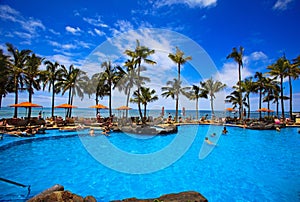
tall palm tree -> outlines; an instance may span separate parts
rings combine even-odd
[[[120,79],[119,74],[118,76],[117,70],[118,68],[112,66],[110,61],[106,61],[101,64],[101,67],[105,69],[104,72],[101,73],[101,77],[100,79],[104,80],[104,85],[108,86],[107,87],[107,94],[109,97],[109,112],[110,118],[112,115],[112,90],[115,84],[117,84]]]
[[[221,91],[222,90],[226,87],[226,85],[219,81],[215,81],[211,78],[204,82],[200,82],[201,85],[203,89],[207,91],[210,97],[210,101],[211,105],[212,114],[214,117],[214,106],[213,102],[216,97],[215,96],[216,93]]]
[[[255,82],[254,82],[252,77],[248,77],[250,78],[246,78],[243,82],[242,80],[241,87],[242,85],[242,91],[245,92],[245,96],[247,104],[248,111],[247,114],[247,118],[250,118],[251,109],[250,98],[250,94],[253,92],[255,92]]]
[[[34,54],[30,55],[32,56],[28,56],[27,60],[26,65],[24,68],[24,72],[23,72],[25,76],[24,77],[25,84],[28,92],[29,98],[28,102],[32,102],[32,96],[34,93],[34,89],[39,90],[41,89],[40,85],[41,79],[42,70],[39,69],[41,64],[42,64],[43,58],[39,57]],[[28,111],[28,119],[30,119],[31,115],[31,108],[29,108]]]
[[[62,75],[62,71],[60,69],[60,64],[57,62],[54,63],[48,60],[43,63],[46,65],[46,71],[44,71],[43,78],[43,91],[48,84],[48,90],[49,92],[52,91],[51,111],[51,117],[54,117],[54,113],[55,97],[55,93],[56,95],[59,91],[59,89],[57,85],[55,84],[61,79]]]
[[[269,68],[269,74],[274,77],[277,78],[279,77],[280,81],[280,89],[281,95],[280,94],[281,103],[282,117],[285,121],[284,105],[283,84],[283,80],[287,75],[289,63],[286,59],[285,57],[281,57],[273,64],[267,67],[268,70]]]
[[[238,52],[237,48],[233,48],[231,53],[226,57],[227,59],[231,58],[235,60],[234,61],[238,63],[238,75],[239,79],[238,84],[239,88],[239,92],[241,95],[239,96],[241,100],[240,101],[239,108],[240,106],[239,113],[239,118],[242,119],[243,119],[243,110],[242,97],[241,80],[241,69],[243,66],[243,55],[244,49],[241,45]]]
[[[9,56],[3,54],[3,50],[1,48],[0,53],[0,87],[1,85],[0,92],[0,109],[2,105],[2,98],[6,96],[8,93],[13,92],[13,87],[9,81],[10,77],[9,76]]]
[[[177,80],[179,84],[181,81],[180,79],[181,65],[185,64],[187,61],[192,60],[192,57],[190,56],[185,57],[184,54],[183,50],[182,52],[177,46],[175,54],[169,53],[168,57],[175,63],[177,64],[178,72],[178,78]],[[176,107],[175,118],[175,122],[179,121],[178,120],[178,112],[179,98],[179,94],[177,94],[175,95],[176,99]]]
[[[199,98],[203,98],[207,99],[208,97],[208,91],[207,91],[203,89],[200,86],[194,85],[192,86],[192,90],[189,92],[188,97],[191,100],[196,100],[196,118],[198,121],[198,102]]]
[[[140,79],[141,70],[141,66],[142,62],[153,65],[157,63],[156,62],[152,60],[148,59],[149,56],[155,53],[155,50],[152,49],[152,50],[147,47],[143,46],[141,46],[139,40],[136,40],[136,47],[134,51],[130,50],[125,50],[125,54],[130,57],[131,57],[134,69],[137,69],[137,78],[136,82],[137,86],[137,90],[140,94],[140,90],[142,83],[142,82]],[[138,96],[138,108],[140,117],[143,121],[143,117],[140,104],[140,99]]]
[[[176,79],[174,77],[173,81],[167,81],[166,86],[161,88],[162,89],[162,93],[161,95],[166,98],[171,97],[173,99],[174,99],[178,96],[177,95],[181,94],[187,97],[189,96],[189,93],[190,87],[181,87],[181,80],[180,82]],[[176,102],[176,107],[178,103],[177,104],[177,99]],[[175,118],[175,122],[177,122],[176,120]]]
[[[82,100],[84,98],[84,94],[83,89],[84,91],[85,84],[88,80],[88,78],[85,72],[77,68],[76,68],[72,65],[70,65],[68,70],[63,64],[61,69],[62,73],[62,78],[56,85],[62,88],[62,95],[64,95],[68,90],[68,104],[73,104],[73,102],[74,96],[78,95]],[[71,108],[67,110],[66,118],[67,117],[71,118],[72,109],[73,108]]]
[[[293,94],[292,83],[292,79],[298,79],[300,74],[300,67],[299,69],[300,63],[300,54],[297,58],[293,59],[292,64],[288,65],[287,64],[288,70],[289,85],[290,93],[290,97],[289,95],[290,101],[290,107],[289,111],[290,115],[290,118],[292,118],[293,100]]]
[[[141,92],[139,95],[138,91],[135,91],[133,95],[133,98],[129,101],[136,103],[138,102],[138,97],[141,97],[139,98],[141,102],[144,106],[144,114],[143,121],[141,122],[145,123],[147,115],[147,105],[149,102],[153,102],[158,100],[158,96],[154,94],[157,92],[154,89],[150,90],[150,88],[142,87],[141,88]]]
[[[267,77],[266,79],[265,77],[264,87],[264,91],[266,95],[263,99],[263,102],[267,102],[267,109],[270,110],[270,106],[271,96],[272,96],[274,91],[276,90],[276,86],[278,86],[278,82],[275,80]],[[268,116],[270,116],[270,111],[268,111]]]
[[[12,56],[9,61],[10,71],[13,79],[12,81],[14,86],[15,98],[15,104],[19,103],[18,102],[18,93],[20,86],[20,82],[22,85],[22,77],[23,69],[27,60],[27,56],[33,51],[29,50],[22,50],[20,51],[11,44],[9,43],[6,44],[8,52],[12,55]],[[15,107],[14,112],[14,118],[17,118],[18,107]]]
[[[254,76],[257,80],[255,83],[255,92],[258,92],[259,94],[259,107],[257,108],[261,109],[262,105],[261,107],[262,101],[262,97],[265,92],[265,90],[264,92],[265,86],[266,78],[263,73],[259,72],[256,72]],[[262,118],[261,113],[261,111],[259,111],[259,116],[260,120]]]

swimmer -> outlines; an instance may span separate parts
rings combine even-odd
[[[89,134],[91,136],[95,136],[94,129],[90,129]]]
[[[226,128],[227,127],[224,127],[222,133],[224,135],[226,135],[228,132]]]
[[[280,132],[280,128],[278,127],[276,127],[276,131]]]
[[[216,133],[214,133],[210,135],[212,136],[210,137],[215,137],[216,135]]]
[[[216,146],[216,144],[215,144],[208,139],[208,137],[205,137],[205,141],[207,144]]]

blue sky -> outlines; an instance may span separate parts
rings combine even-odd
[[[194,66],[189,64],[183,67],[182,74],[187,85],[196,84],[202,79],[208,78],[207,72],[230,86],[234,85],[237,80],[237,65],[231,60],[226,60],[226,56],[230,53],[233,47],[243,46],[245,48],[244,67],[242,73],[243,78],[253,75],[257,71],[266,72],[266,67],[274,62],[285,53],[287,59],[294,59],[300,54],[299,49],[300,45],[299,12],[300,4],[299,0],[254,0],[250,1],[230,0],[223,1],[219,0],[150,0],[128,1],[113,0],[107,1],[84,0],[72,1],[68,0],[56,1],[43,1],[29,0],[25,1],[9,0],[0,0],[0,48],[6,50],[5,43],[10,42],[19,49],[29,49],[51,61],[56,61],[67,66],[72,64],[89,73],[94,72],[100,67],[100,63],[109,58],[115,58],[114,65],[126,58],[122,53],[126,48],[133,49],[135,45],[135,40],[139,39],[143,45],[156,49],[158,55],[151,57],[158,62],[157,67],[147,67],[153,73],[148,73],[152,80],[151,85],[160,95],[160,87],[165,85],[166,80],[170,79],[176,75],[176,65],[171,62],[166,55],[170,52],[175,52],[175,45],[180,48],[197,60],[198,55],[192,52],[175,40],[168,38],[168,31],[174,32],[173,36],[181,35],[200,46],[199,51],[203,49],[206,58],[210,58],[215,65],[216,71],[210,72],[211,67],[207,63],[195,62]],[[103,43],[111,40],[115,42],[120,36],[126,40],[115,46],[119,49],[119,59],[102,54],[96,53],[97,47],[103,50]],[[50,107],[49,93],[43,92],[37,92],[33,101]],[[300,110],[300,83],[298,79],[294,83],[294,110]],[[174,101],[162,98],[158,102],[151,104],[153,108],[163,105],[167,108],[174,108]],[[224,109],[224,96],[231,91],[227,89],[216,102],[216,109]],[[124,98],[121,94],[116,92],[115,96],[121,99],[115,99],[113,105],[117,106],[125,104]],[[93,104],[93,99],[85,97],[84,102],[77,100],[79,106],[88,106]],[[209,100],[202,100],[200,104],[200,109],[210,109]],[[194,104],[183,99],[181,105],[194,110]],[[67,102],[66,96],[57,96],[56,105]],[[4,106],[13,103],[13,95],[9,95],[3,102]],[[251,97],[253,110],[257,108],[257,94]],[[98,56],[98,61],[87,62],[93,53]],[[22,93],[19,101],[26,101],[27,94]],[[151,29],[160,29],[155,37]],[[288,94],[288,87],[286,86],[284,94]],[[195,69],[202,69],[195,74]],[[103,100],[104,105],[107,100]]]

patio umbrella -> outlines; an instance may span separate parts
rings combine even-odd
[[[64,108],[65,110],[65,118],[66,116],[66,109],[76,108],[78,107],[73,105],[67,104],[66,103],[64,104],[58,105],[53,108]]]
[[[98,113],[98,109],[107,109],[109,108],[101,104],[97,104],[97,105],[90,106],[89,108],[93,108],[97,109],[96,111],[96,115],[99,119],[100,117],[100,113]]]
[[[109,108],[101,104],[97,104],[97,105],[90,106],[89,108],[103,109],[107,109]]]
[[[226,112],[227,111],[233,112],[238,111],[233,108],[226,108]]]
[[[118,111],[123,110],[125,111],[126,109],[126,111],[129,110],[133,109],[127,106],[121,106],[117,108],[116,109],[116,110],[120,110]],[[123,112],[123,116],[124,118],[124,114]]]
[[[38,107],[43,107],[40,105],[29,102],[21,102],[21,103],[9,105],[11,107],[22,107],[26,108],[26,115],[27,113],[27,108]],[[28,118],[30,118],[29,116]]]

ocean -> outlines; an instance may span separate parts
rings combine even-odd
[[[96,109],[88,108],[72,108],[72,116],[75,117],[93,118],[96,117]],[[38,114],[41,110],[42,114],[42,118],[51,117],[51,108],[46,107],[44,108],[32,108],[32,117],[38,117]],[[0,110],[0,119],[5,118],[13,118],[14,108],[8,107],[2,107]],[[182,113],[182,110],[179,110],[179,116],[185,118],[196,119],[196,110],[185,110],[185,114]],[[238,117],[238,113],[229,112],[225,111],[215,111],[215,116],[220,118],[225,117]],[[147,110],[147,116],[157,117],[161,116],[161,110],[149,109],[151,110]],[[199,120],[203,116],[208,115],[208,119],[212,118],[211,117],[211,110],[199,110],[198,112]],[[66,111],[65,109],[56,108],[53,115],[58,116],[65,117]],[[24,108],[18,108],[18,117],[27,117],[27,110]],[[133,109],[128,111],[128,117],[134,117],[139,116],[138,110]],[[116,117],[120,117],[125,116],[125,111],[113,110],[112,112]],[[168,118],[169,112],[174,118],[175,114],[175,110],[171,110],[165,109],[164,112],[164,118]],[[100,113],[102,117],[109,117],[109,110],[101,109]],[[259,113],[254,110],[251,114],[251,118],[259,118]],[[262,113],[262,116],[267,116],[267,113]],[[270,115],[277,115],[273,111]],[[289,117],[288,113],[286,113],[286,117]]]

